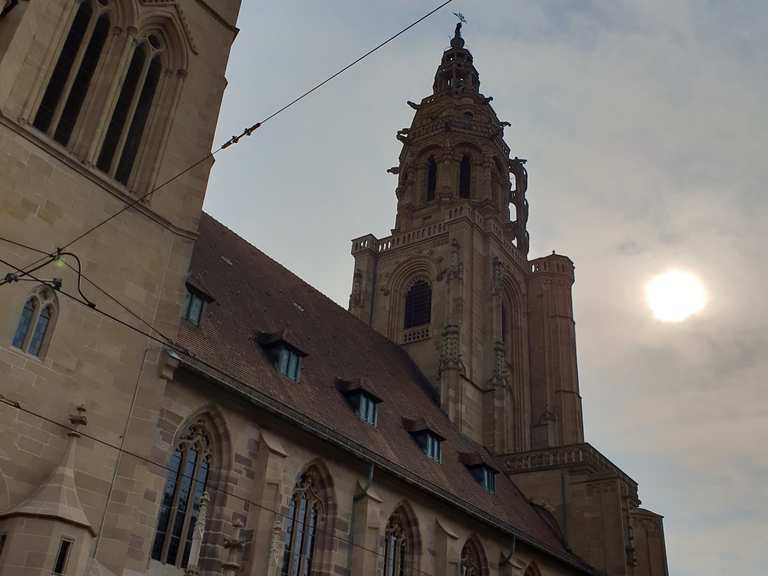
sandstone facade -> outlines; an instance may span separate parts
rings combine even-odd
[[[8,273],[0,310],[0,575],[342,574],[370,576],[398,568],[402,574],[542,575],[569,574],[666,574],[661,517],[638,508],[635,483],[583,441],[570,296],[574,267],[558,255],[528,261],[523,165],[510,159],[498,120],[479,90],[479,79],[458,33],[437,74],[435,94],[421,102],[400,161],[398,223],[390,240],[368,236],[353,242],[356,269],[350,309],[360,322],[201,212],[212,143],[240,1],[22,0],[0,3],[0,257]],[[404,295],[418,278],[431,286],[430,323],[403,329]],[[365,394],[376,400],[378,418],[366,424],[350,406]],[[426,430],[441,441],[441,457],[428,459],[415,440]],[[275,353],[284,350],[301,359],[301,373],[281,374]],[[516,173],[516,223],[509,223],[510,166]],[[419,182],[429,178],[434,155],[434,200],[420,198]],[[79,239],[84,231],[130,204],[123,213]],[[494,474],[495,486],[476,482],[477,470]],[[41,258],[45,265],[26,274],[15,270]],[[199,161],[193,169],[149,196],[143,196]],[[471,156],[470,176],[462,175],[463,157]]]

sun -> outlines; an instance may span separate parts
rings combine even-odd
[[[670,270],[651,279],[645,286],[645,292],[646,300],[657,320],[665,322],[682,322],[703,309],[707,301],[707,296],[705,288],[699,279],[691,273],[680,270]]]

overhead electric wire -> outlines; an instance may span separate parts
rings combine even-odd
[[[140,204],[145,200],[225,149],[238,143],[243,138],[250,135],[264,124],[296,104],[320,88],[385,46],[441,9],[454,0],[446,0],[407,26],[380,43],[327,78],[307,90],[260,121],[246,128],[238,135],[232,137],[220,146],[180,172],[125,205],[114,213],[93,225],[58,248],[64,250],[81,240],[126,211]],[[43,259],[39,259],[23,267],[22,275],[26,275],[26,269],[38,264]],[[153,221],[175,233],[175,231],[162,222],[152,219]]]

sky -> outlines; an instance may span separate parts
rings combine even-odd
[[[367,233],[386,237],[395,220],[395,177],[385,172],[398,161],[397,129],[409,126],[414,112],[405,103],[430,95],[434,73],[456,23],[451,11],[462,11],[469,21],[463,32],[480,74],[482,92],[491,97],[499,118],[511,122],[505,136],[513,155],[528,158],[531,258],[556,251],[571,257],[576,265],[574,300],[586,439],[639,482],[642,505],[664,515],[670,575],[765,574],[764,552],[768,546],[768,300],[763,295],[768,276],[764,251],[768,237],[764,169],[768,138],[768,4],[763,1],[641,0],[455,0],[451,5],[261,128],[251,138],[217,156],[204,206],[208,212],[343,306],[347,304],[353,269],[349,240]],[[268,114],[440,3],[436,0],[390,0],[386,2],[279,0],[244,0],[227,75],[229,81],[216,138],[218,144]],[[710,300],[703,312],[680,324],[661,323],[653,318],[643,300],[643,286],[653,274],[677,267],[700,276]]]

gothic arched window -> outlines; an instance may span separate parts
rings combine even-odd
[[[19,318],[12,342],[13,346],[35,356],[40,357],[44,355],[51,337],[57,313],[57,305],[54,292],[49,287],[39,287],[26,301]]]
[[[459,196],[462,198],[470,198],[471,192],[471,162],[469,156],[464,156],[461,161],[460,167],[459,184]]]
[[[436,186],[437,180],[437,164],[434,158],[430,157],[427,163],[426,195],[427,202],[435,199]]]
[[[53,136],[56,141],[67,146],[79,115],[110,30],[110,17],[107,11],[110,6],[109,0],[84,0],[80,4],[47,85],[33,123],[36,128]]]
[[[417,280],[410,288],[406,294],[405,301],[405,305],[404,328],[406,329],[427,324],[431,322],[431,313],[432,291],[430,284],[425,280]]]
[[[413,522],[410,518],[405,507],[400,506],[389,518],[385,531],[384,554],[384,569],[383,576],[412,576],[415,547]]]
[[[158,35],[151,34],[139,43],[135,48],[116,103],[97,162],[97,167],[127,186],[132,173],[160,82],[163,69],[162,59],[164,44]]]
[[[325,513],[325,503],[322,498],[319,486],[320,482],[317,473],[314,469],[310,469],[298,480],[291,499],[289,505],[284,532],[284,551],[280,576],[307,576],[311,574],[315,543],[318,524],[320,524]]]
[[[206,490],[211,466],[211,446],[208,434],[203,423],[198,421],[183,434],[170,460],[165,486],[162,497],[151,558],[162,563],[183,568],[187,566],[192,543],[192,539],[203,495]]]
[[[478,542],[474,538],[467,541],[462,549],[461,558],[461,567],[460,576],[485,576],[486,572],[485,567],[486,563],[484,554]]]

